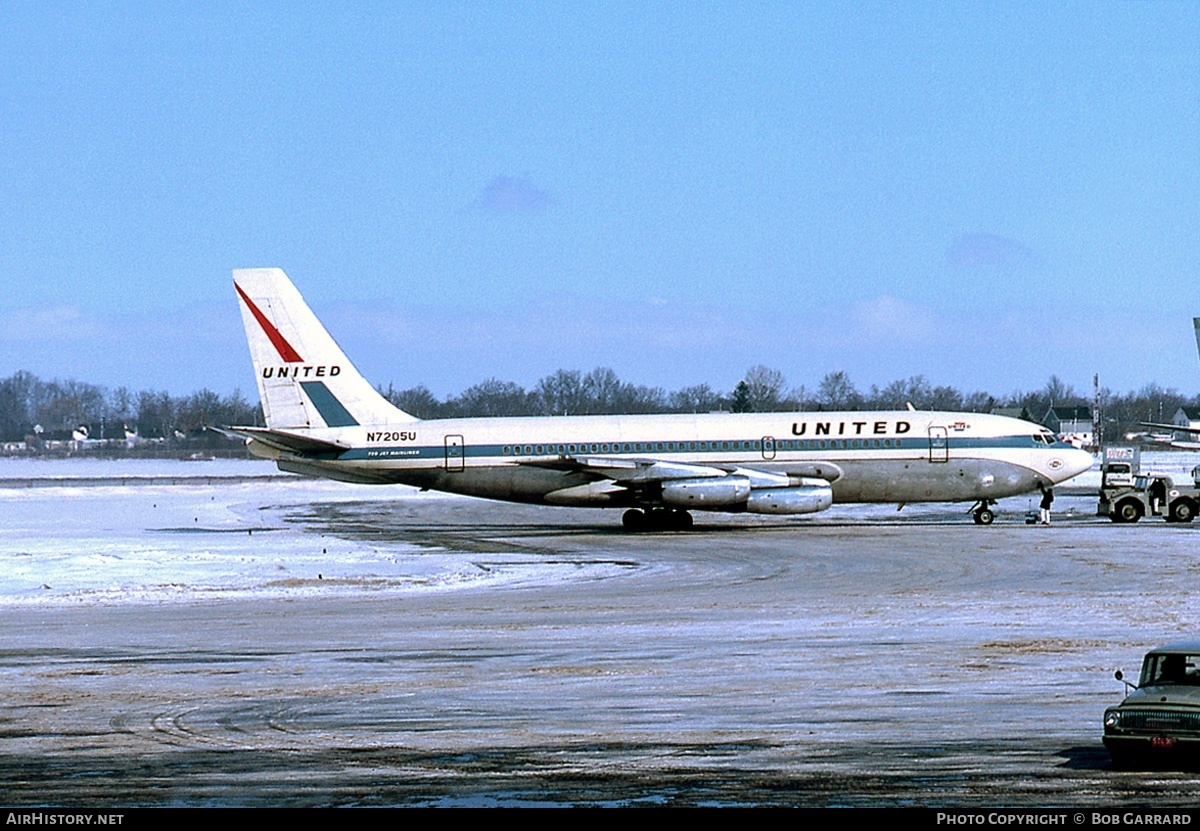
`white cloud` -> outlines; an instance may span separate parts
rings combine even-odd
[[[19,342],[66,340],[71,341],[95,337],[103,333],[103,327],[96,321],[85,315],[78,307],[62,305],[44,309],[26,309],[9,312],[0,319],[0,339]]]
[[[927,342],[936,328],[935,316],[928,308],[892,296],[882,295],[877,297],[856,303],[853,312],[854,322],[861,336],[874,340],[899,340],[907,342]]]

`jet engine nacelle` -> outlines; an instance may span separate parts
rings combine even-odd
[[[751,493],[751,484],[749,478],[742,476],[723,476],[716,478],[688,479],[671,481],[663,484],[662,501],[668,505],[701,509],[739,505],[746,502]]]
[[[746,506],[748,512],[766,514],[802,514],[819,512],[829,508],[833,501],[832,488],[826,483],[810,484],[798,487],[778,488],[755,490],[749,495]]]

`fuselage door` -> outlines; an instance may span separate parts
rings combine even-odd
[[[948,461],[949,453],[947,428],[940,426],[931,426],[929,429],[929,461],[932,463],[944,463]]]
[[[762,456],[764,460],[774,460],[776,453],[775,439],[770,436],[763,437],[761,442]]]
[[[445,470],[452,472],[460,472],[464,470],[465,464],[465,445],[462,435],[445,435]]]

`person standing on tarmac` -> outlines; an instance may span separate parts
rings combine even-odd
[[[1046,525],[1050,525],[1050,511],[1054,498],[1053,492],[1052,488],[1039,485],[1042,495],[1040,503],[1039,519],[1041,524]]]

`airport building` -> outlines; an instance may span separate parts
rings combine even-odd
[[[1067,407],[1051,407],[1041,422],[1063,441],[1078,447],[1095,447],[1095,430],[1092,409],[1086,406],[1071,406]]]

